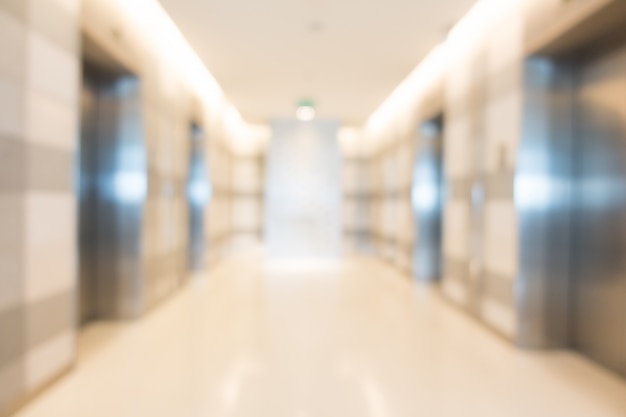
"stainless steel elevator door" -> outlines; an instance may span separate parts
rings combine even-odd
[[[98,255],[97,257],[98,244],[97,240],[98,232],[98,198],[97,175],[98,166],[97,131],[97,93],[96,88],[86,76],[82,85],[81,98],[81,124],[79,152],[79,157],[77,163],[78,173],[79,225],[79,238],[78,238],[80,258],[79,266],[80,292],[79,300],[80,324],[83,325],[96,318],[97,314],[96,283]]]
[[[419,130],[416,157],[413,175],[412,192],[412,201],[415,224],[415,242],[413,248],[413,274],[416,279],[422,281],[437,281],[441,275],[442,253],[442,237],[443,183],[442,158],[443,122],[441,116],[439,118],[423,123]]]
[[[81,125],[80,150],[77,163],[78,173],[77,191],[79,200],[79,244],[78,251],[80,278],[80,325],[95,319],[116,319],[136,317],[142,309],[141,286],[142,273],[141,238],[144,203],[147,191],[146,156],[140,107],[140,82],[133,75],[112,73],[89,62],[84,62],[81,102]]]
[[[208,176],[209,172],[204,155],[204,133],[202,128],[198,125],[194,123],[191,127],[190,161],[187,182],[187,193],[189,208],[189,265],[191,270],[196,271],[202,270],[206,265],[205,215],[206,207],[210,198],[211,192],[211,187]]]
[[[574,166],[575,184],[573,251],[572,340],[574,347],[588,356],[610,368],[626,375],[626,43],[588,60],[578,68],[576,99],[576,133]]]

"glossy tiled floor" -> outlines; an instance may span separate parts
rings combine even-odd
[[[87,329],[81,337],[78,368],[20,412],[19,417],[223,417],[303,417],[532,416],[597,417],[626,415],[626,383],[571,353],[536,354],[517,351],[445,303],[433,291],[415,286],[383,265],[369,259],[338,264],[300,261],[265,263],[255,261],[226,263],[193,283],[141,321],[129,324],[97,324]]]

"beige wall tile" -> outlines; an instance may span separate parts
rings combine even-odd
[[[466,50],[459,50],[452,58],[452,64],[455,69],[454,76],[448,76],[446,79],[445,91],[446,97],[446,106],[460,102],[464,102],[472,87],[475,80],[472,77],[472,73],[468,69],[471,55]],[[453,52],[457,52],[456,48]]]
[[[444,156],[445,160],[444,167],[447,178],[465,178],[471,173],[470,144],[468,138],[471,133],[470,119],[464,117],[447,121],[445,130],[444,151]]]
[[[487,172],[495,172],[502,168],[514,168],[516,157],[514,150],[521,134],[522,124],[521,120],[523,104],[522,94],[521,90],[517,90],[490,102],[487,107],[486,116],[486,135],[487,145],[486,150]],[[505,158],[503,162],[501,159],[501,152],[505,151]],[[501,162],[506,163],[505,167],[500,167]]]
[[[28,194],[25,201],[25,214],[26,228],[24,250],[25,297],[30,303],[75,287],[76,283],[76,223],[77,209],[74,195],[69,193],[42,193]]]
[[[344,217],[344,229],[354,230],[358,230],[360,231],[370,229],[371,217],[370,210],[368,205],[359,200],[348,200],[343,203]]]
[[[0,135],[0,192],[7,193],[15,193],[25,190],[27,175],[26,176],[27,149],[26,142],[12,138],[7,138]]]
[[[358,206],[354,200],[350,199],[344,199],[342,206],[342,214],[343,230],[354,230],[356,223],[357,210]]]
[[[57,0],[29,0],[30,9],[29,14],[30,27],[57,45],[72,53],[79,53],[79,43],[78,16],[70,2]]]
[[[508,337],[513,338],[517,332],[517,324],[515,310],[509,306],[506,306],[496,301],[486,298],[488,299],[483,300],[481,306],[481,312],[482,316],[487,323]]]
[[[523,59],[524,45],[523,19],[520,18],[522,12],[518,0],[512,2],[509,10],[501,16],[495,24],[492,33],[497,33],[497,36],[490,36],[486,38],[486,58],[487,72],[491,74],[497,74],[513,63],[518,62]]]
[[[501,202],[488,202],[485,211],[485,265],[488,270],[501,276],[515,278],[518,270],[518,231],[517,212],[513,201],[503,201]]]
[[[405,242],[409,242],[413,241],[415,230],[414,212],[412,207],[410,201],[405,200],[401,200],[398,205],[397,222],[397,235],[401,241]]]
[[[15,402],[19,400],[25,393],[24,374],[24,370],[25,366],[23,360],[20,359],[13,362],[0,368],[0,388],[0,410],[4,410],[15,405]]]
[[[24,129],[23,127],[24,121],[24,90],[23,85],[19,82],[0,73],[0,134],[16,138],[22,138]]]
[[[173,127],[172,118],[162,112],[161,112],[159,121],[157,153],[158,157],[157,165],[159,172],[163,175],[169,176],[174,174],[174,155]]]
[[[68,13],[73,16],[77,16],[78,17],[80,13],[83,0],[53,0],[57,5]]]
[[[28,36],[28,57],[27,66],[29,85],[36,90],[72,106],[78,106],[78,90],[80,77],[79,68],[79,60],[77,55],[62,48],[38,33],[31,31]]]
[[[23,80],[26,62],[26,28],[23,22],[0,8],[0,73],[7,75],[16,80]]]
[[[72,329],[62,333],[28,352],[26,356],[25,363],[26,374],[25,383],[27,389],[31,391],[40,387],[72,364],[75,356],[75,330]]]
[[[24,228],[25,221],[24,210],[25,204],[24,197],[19,194],[0,194],[0,229],[3,233],[0,233],[0,253],[10,256],[20,257],[22,253],[24,238]]]
[[[249,198],[241,197],[234,200],[233,205],[233,228],[238,231],[245,230],[259,230],[262,226],[261,211],[259,199],[253,198]]]
[[[360,168],[360,164],[347,161],[344,161],[343,165],[342,174],[342,182],[344,193],[355,193],[359,191],[359,184],[362,180],[362,177]]]
[[[64,332],[75,329],[77,324],[77,319],[75,315],[75,307],[77,298],[75,289],[72,289],[25,306],[25,313],[26,337],[27,345],[32,348],[40,345]]]
[[[76,207],[75,196],[71,193],[45,193],[31,193],[26,196],[25,204],[26,222],[26,242],[27,248],[33,245],[46,245],[55,243],[66,244],[72,244],[75,240],[74,233],[75,229]]]
[[[469,206],[463,202],[450,202],[445,209],[444,214],[444,229],[443,234],[444,244],[444,253],[448,256],[459,259],[466,259],[469,255],[468,251],[469,247],[468,235],[469,231]]]
[[[242,158],[235,161],[233,168],[233,188],[236,192],[245,193],[257,193],[261,191],[264,183],[264,179],[262,176],[262,172],[259,159]]]
[[[383,203],[382,212],[382,221],[381,225],[383,234],[388,237],[394,236],[394,225],[396,217],[395,208],[394,202],[390,199],[385,199]]]
[[[26,347],[24,333],[24,310],[19,306],[4,310],[0,310],[0,335],[2,335],[2,343],[0,343],[0,369],[1,369],[20,359],[21,356]]]
[[[524,0],[525,18],[525,30],[524,32],[527,42],[532,42],[544,36],[553,27],[560,22],[565,21],[589,6],[606,4],[608,0],[581,0],[573,1],[551,0]]]
[[[38,90],[30,89],[26,98],[26,135],[28,140],[37,143],[47,146],[72,152],[77,148],[78,122],[78,113],[76,105],[68,104],[41,93]]]
[[[466,305],[468,301],[468,297],[467,290],[457,279],[446,278],[442,281],[442,289],[445,295],[451,299],[451,300],[460,305]]]
[[[22,301],[22,264],[21,257],[17,254],[0,253],[0,311],[17,305]]]
[[[161,255],[165,253],[167,249],[167,228],[168,224],[167,213],[168,208],[167,206],[167,202],[161,198],[154,200],[155,210],[155,222],[153,226],[155,229],[153,237],[155,241],[155,255]]]
[[[28,185],[30,190],[49,191],[62,191],[72,193],[74,192],[74,184],[73,180],[76,167],[74,163],[74,153],[62,150],[31,144],[27,147],[27,159]]]
[[[0,0],[0,9],[7,13],[11,15],[18,20],[24,23],[27,23],[28,0]]]

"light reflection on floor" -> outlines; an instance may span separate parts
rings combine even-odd
[[[572,353],[534,353],[518,351],[442,301],[435,290],[413,285],[406,278],[374,260],[347,260],[340,263],[310,261],[268,262],[249,260],[224,263],[191,284],[141,321],[123,324],[95,324],[81,335],[79,364],[73,372],[22,410],[18,417],[227,417],[337,417],[536,416],[597,417],[626,415],[626,383]]]

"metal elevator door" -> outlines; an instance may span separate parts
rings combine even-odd
[[[79,264],[80,290],[79,303],[80,317],[80,324],[83,325],[97,318],[97,284],[96,280],[98,258],[97,254],[98,246],[98,186],[97,182],[98,166],[97,115],[97,88],[89,77],[85,76],[83,81],[81,95],[81,126],[78,164],[79,176],[78,192],[79,204],[79,244],[80,260]]]
[[[419,131],[411,194],[415,225],[415,242],[413,248],[413,276],[420,281],[436,281],[441,278],[442,262],[442,248],[443,186],[443,118],[441,116],[421,124]]]
[[[141,244],[144,202],[147,192],[146,155],[141,116],[139,80],[130,74],[116,72],[85,59],[83,66],[83,82],[81,96],[81,131],[78,161],[77,191],[79,202],[79,240],[78,251],[80,283],[79,304],[81,326],[95,319],[119,319],[137,317],[142,310],[141,283],[143,270],[142,248]]]
[[[205,214],[207,205],[211,196],[211,187],[209,179],[209,171],[205,160],[204,149],[204,130],[198,125],[193,123],[191,127],[191,139],[189,167],[187,182],[187,189],[189,209],[189,266],[192,271],[198,271],[203,269],[206,265],[206,253],[207,249],[205,219]]]
[[[574,200],[572,310],[572,345],[579,351],[611,369],[626,375],[626,43],[596,54],[578,66],[577,73],[574,162],[575,187]]]

